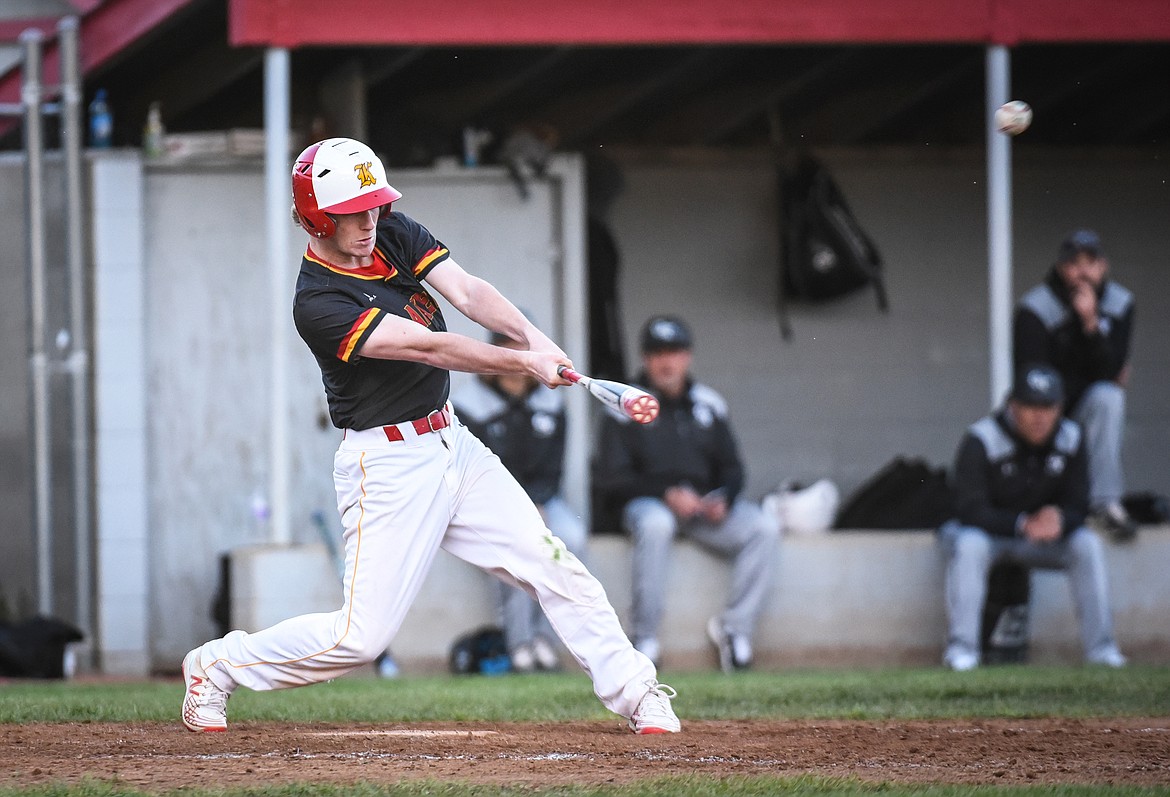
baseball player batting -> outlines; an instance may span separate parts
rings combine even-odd
[[[596,695],[608,709],[624,717],[635,734],[678,732],[681,726],[670,704],[676,691],[658,681],[653,663],[630,645],[600,584],[545,526],[536,507],[496,457],[458,421],[449,404],[450,371],[527,374],[550,387],[570,384],[556,373],[572,361],[491,284],[465,271],[426,228],[390,205],[402,195],[388,184],[383,164],[368,146],[352,139],[333,138],[311,145],[297,158],[292,175],[295,220],[310,236],[296,285],[293,310],[296,327],[320,366],[332,422],[343,432],[333,467],[345,551],[344,600],[338,611],[298,616],[256,633],[237,630],[193,649],[183,660],[182,722],[191,731],[225,731],[227,699],[238,686],[266,690],[306,685],[335,678],[373,661],[392,642],[440,547],[535,596],[563,643],[592,679]],[[526,345],[524,350],[509,349],[450,332],[431,289],[476,323]]]

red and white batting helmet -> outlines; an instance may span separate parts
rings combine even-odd
[[[380,160],[367,145],[350,138],[331,138],[310,145],[297,158],[292,173],[294,207],[302,227],[316,238],[328,238],[334,234],[337,225],[328,214],[346,214],[381,208],[381,215],[387,214],[391,203],[401,197],[401,193],[388,184],[384,167]]]

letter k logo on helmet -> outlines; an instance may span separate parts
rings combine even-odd
[[[292,172],[293,197],[298,219],[305,230],[317,238],[327,238],[335,234],[336,224],[329,214],[350,214],[381,208],[381,216],[388,214],[390,204],[401,197],[401,193],[388,184],[383,163],[367,145],[350,138],[332,138],[310,145],[297,159]]]
[[[356,173],[361,189],[375,185],[377,181],[376,177],[371,172],[371,162],[367,162],[355,164],[353,168]]]

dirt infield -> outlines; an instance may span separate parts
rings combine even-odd
[[[411,778],[533,785],[622,783],[671,774],[796,776],[804,773],[900,783],[1009,784],[1105,784],[1170,785],[1170,718],[1102,720],[1007,720],[882,722],[814,721],[686,722],[680,735],[636,737],[618,721],[562,724],[438,724],[359,726],[238,723],[226,734],[191,734],[175,724],[41,724],[0,726],[0,786],[77,781],[85,777],[118,782],[154,792],[189,785],[236,787],[295,782],[334,783],[392,783]]]

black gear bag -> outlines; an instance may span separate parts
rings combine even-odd
[[[0,677],[55,679],[71,677],[72,666],[70,646],[83,640],[84,636],[81,631],[69,623],[54,617],[37,616],[15,623],[0,622]]]
[[[842,191],[824,165],[810,155],[801,155],[780,170],[781,266],[779,297],[782,333],[785,339],[791,338],[786,302],[788,298],[817,302],[838,298],[870,285],[874,286],[878,306],[883,312],[889,310],[882,274],[882,257],[873,241],[865,232],[850,209]]]
[[[496,675],[508,672],[511,668],[510,658],[508,654],[502,629],[492,626],[485,626],[464,634],[457,638],[450,648],[448,666],[451,673],[459,675],[477,674]]]
[[[953,494],[947,482],[945,469],[931,466],[921,458],[899,456],[890,461],[846,498],[838,512],[833,527],[837,529],[934,529],[953,516]]]

